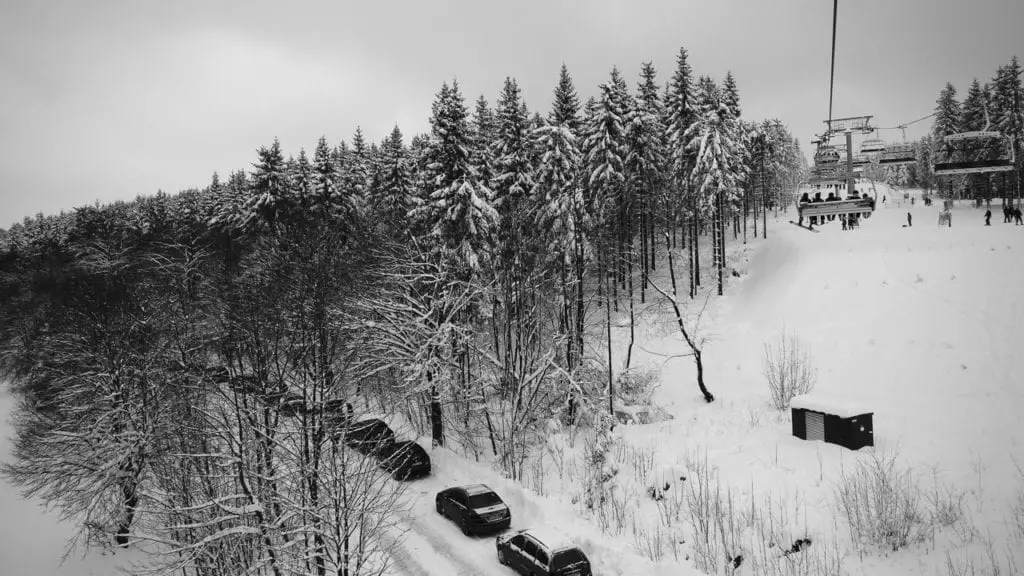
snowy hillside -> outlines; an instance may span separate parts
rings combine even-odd
[[[855,231],[840,231],[838,221],[815,234],[779,220],[770,226],[768,240],[742,245],[730,240],[732,266],[741,276],[729,279],[726,297],[712,298],[704,328],[706,380],[717,401],[705,405],[693,381],[693,365],[677,335],[669,311],[654,298],[643,310],[634,365],[654,375],[654,401],[672,418],[650,424],[617,426],[612,440],[613,487],[608,502],[587,508],[582,479],[587,438],[552,429],[546,448],[530,461],[522,485],[504,479],[485,463],[470,462],[448,450],[432,449],[434,475],[410,485],[411,504],[402,534],[394,533],[393,574],[428,576],[513,574],[497,564],[493,537],[468,538],[434,512],[434,494],[446,486],[484,482],[499,492],[513,511],[513,528],[549,526],[565,533],[583,548],[599,575],[698,574],[697,566],[735,574],[833,573],[882,575],[954,573],[971,560],[980,572],[990,554],[1009,573],[1012,558],[1023,568],[1024,527],[1013,523],[1024,515],[1024,480],[1013,461],[1024,466],[1024,431],[1018,412],[1024,405],[1024,389],[1015,373],[1024,309],[1016,296],[1024,287],[1024,270],[1017,266],[1024,230],[995,217],[991,228],[983,225],[982,211],[964,205],[954,209],[952,228],[936,226],[939,208],[890,202]],[[791,436],[789,413],[772,410],[761,367],[763,346],[784,328],[808,343],[818,375],[816,393],[849,396],[874,411],[875,448],[853,452],[831,444],[803,441]],[[855,548],[834,496],[842,478],[876,453],[892,459],[899,470],[910,466],[921,496],[920,511],[933,519],[937,503],[944,506],[943,521],[930,521],[921,541],[896,552]],[[0,545],[5,575],[107,574],[119,558],[95,553],[57,569],[67,528],[4,485],[0,493],[4,515]],[[628,322],[621,316],[616,324],[616,365],[621,365]],[[720,524],[701,533],[695,526],[702,517]],[[0,407],[6,418],[12,400],[4,395]],[[1,458],[9,459],[9,440],[3,440]],[[908,210],[914,217],[913,227],[904,227]]]
[[[778,220],[762,244],[734,245],[733,266],[744,273],[707,312],[706,380],[719,400],[707,406],[696,391],[690,358],[665,358],[684,351],[664,308],[652,304],[644,315],[638,362],[659,372],[655,399],[674,419],[656,424],[618,427],[616,444],[617,490],[606,515],[581,509],[582,440],[569,449],[566,436],[554,435],[528,475],[527,490],[499,480],[493,473],[447,454],[438,460],[438,475],[419,486],[408,557],[430,559],[442,552],[436,568],[404,566],[409,574],[475,573],[512,574],[493,565],[493,539],[465,540],[455,527],[435,518],[431,495],[443,486],[486,480],[507,498],[518,517],[513,526],[553,525],[575,535],[601,574],[688,573],[697,560],[691,498],[699,477],[731,496],[734,513],[720,515],[738,522],[735,549],[748,559],[735,573],[797,573],[838,566],[843,574],[955,573],[971,563],[981,572],[991,551],[1003,570],[1021,560],[1022,534],[1010,516],[1018,514],[1024,481],[1013,464],[1024,462],[1024,436],[1016,411],[1024,405],[1024,391],[1013,374],[1013,359],[1022,342],[1017,326],[1024,312],[1012,296],[1024,287],[1024,273],[1011,265],[1024,230],[996,219],[991,228],[983,225],[983,211],[966,205],[953,208],[953,228],[937,227],[939,206],[924,207],[917,192],[915,204],[889,202],[856,231],[842,232],[837,221],[816,235]],[[808,343],[819,377],[815,393],[850,397],[874,411],[875,448],[853,452],[831,444],[801,441],[791,435],[790,415],[770,408],[761,365],[763,344],[784,328]],[[944,507],[943,519],[930,522],[921,541],[895,553],[854,547],[834,495],[840,479],[876,454],[899,470],[912,469],[911,481],[919,488],[921,515],[936,516],[935,506]],[[665,469],[688,472],[689,479],[656,504],[646,493],[647,480]],[[620,317],[615,354],[621,363],[626,321]],[[785,553],[806,537],[814,542],[799,556]],[[727,549],[711,561],[725,574]],[[641,556],[662,558],[659,564],[644,566]],[[769,519],[777,524],[773,530],[752,527]],[[914,226],[904,227],[907,211],[914,215]]]
[[[733,279],[726,297],[713,301],[707,313],[706,378],[718,401],[705,405],[697,392],[690,358],[667,358],[685,351],[664,306],[651,303],[644,314],[635,366],[658,372],[655,399],[673,418],[661,423],[618,427],[613,451],[618,469],[611,504],[602,512],[582,507],[583,441],[555,433],[535,460],[522,489],[481,466],[435,450],[436,476],[417,485],[411,529],[397,574],[512,574],[494,564],[493,538],[467,539],[432,511],[432,495],[443,486],[485,481],[505,496],[515,515],[514,527],[553,525],[574,536],[592,559],[598,574],[695,574],[701,552],[693,498],[703,484],[719,491],[730,512],[705,502],[713,518],[735,523],[733,549],[709,547],[720,556],[702,560],[722,573],[787,573],[904,574],[961,573],[971,564],[982,574],[994,560],[1004,572],[1021,565],[1024,534],[1019,526],[1024,481],[1013,462],[1024,463],[1024,435],[1017,412],[1024,404],[1024,392],[1014,374],[1013,358],[1023,342],[1016,324],[1024,320],[1024,308],[1012,297],[1024,287],[1024,272],[1012,266],[1024,230],[995,219],[992,227],[983,226],[983,211],[964,205],[953,208],[953,227],[937,227],[939,205],[925,207],[916,191],[914,204],[890,201],[856,231],[843,232],[836,221],[815,234],[778,220],[764,243],[733,244],[732,266],[743,273],[740,280]],[[875,448],[857,451],[792,437],[789,413],[773,411],[762,372],[762,347],[783,329],[808,343],[819,375],[815,393],[850,398],[874,411]],[[921,541],[896,552],[854,546],[834,495],[844,472],[850,474],[875,454],[899,471],[911,469],[910,482],[920,489]],[[646,493],[651,477],[671,477],[669,470],[689,476],[656,502]],[[619,317],[615,354],[621,364],[628,320]],[[739,553],[747,561],[734,571],[725,565]],[[915,224],[905,228],[907,211]]]

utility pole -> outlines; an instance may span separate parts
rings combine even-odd
[[[846,162],[847,166],[847,176],[846,180],[847,188],[846,193],[848,197],[854,191],[854,182],[852,144],[852,130],[847,129],[845,133],[845,137],[847,152],[847,158]]]

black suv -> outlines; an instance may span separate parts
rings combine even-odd
[[[391,474],[397,480],[407,480],[425,477],[431,473],[431,462],[428,454],[420,445],[413,441],[399,441],[381,449],[378,454],[380,461],[380,467]]]
[[[534,576],[592,576],[591,566],[585,554],[578,548],[570,543],[561,535],[541,529],[530,529],[517,531],[497,538],[496,543],[498,559],[501,564],[508,566],[520,574]]]
[[[447,488],[436,495],[436,509],[439,514],[453,521],[467,535],[504,530],[509,527],[511,519],[509,508],[495,492],[484,484]]]
[[[385,422],[379,419],[368,419],[349,424],[340,430],[346,445],[364,454],[375,454],[382,450],[387,449],[395,440],[395,434]]]

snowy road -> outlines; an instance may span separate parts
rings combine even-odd
[[[437,514],[434,508],[434,497],[437,492],[447,487],[461,484],[435,467],[432,477],[412,483],[410,495],[413,503],[410,515],[402,524],[405,532],[395,548],[392,559],[399,574],[410,576],[438,576],[442,575],[463,576],[508,576],[516,573],[498,564],[495,549],[495,536],[479,537],[466,536],[451,522]],[[387,536],[393,544],[396,537]]]

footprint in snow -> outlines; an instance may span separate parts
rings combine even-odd
[[[967,366],[965,364],[961,364],[961,369],[965,371],[967,370]]]
[[[955,278],[957,278],[955,274],[952,274],[950,280],[952,281],[957,279]]]
[[[923,283],[924,281],[924,280],[918,273],[916,276],[915,283]]]

